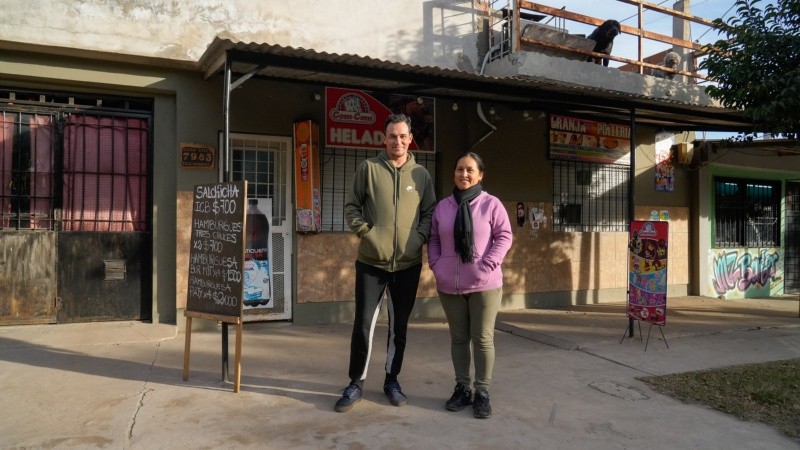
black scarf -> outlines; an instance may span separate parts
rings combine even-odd
[[[476,198],[482,191],[482,185],[479,183],[465,190],[460,190],[454,187],[453,196],[458,204],[458,208],[454,224],[454,234],[455,248],[461,258],[462,262],[473,262],[473,230],[471,213],[469,202]]]

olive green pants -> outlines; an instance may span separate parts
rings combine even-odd
[[[451,339],[451,353],[455,374],[456,382],[471,386],[470,368],[474,353],[475,376],[474,387],[488,389],[491,383],[493,367],[495,357],[494,340],[494,328],[502,297],[502,287],[492,290],[462,295],[453,295],[439,292],[441,303],[448,321]]]

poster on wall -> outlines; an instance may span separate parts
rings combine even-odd
[[[656,133],[655,140],[655,191],[664,192],[674,192],[674,166],[671,154],[671,150],[674,143],[674,137],[673,133],[666,132]]]
[[[409,116],[411,120],[413,140],[409,147],[410,151],[433,152],[435,148],[434,98],[394,94],[381,94],[352,89],[325,87],[325,147],[332,147],[370,149],[384,149],[384,122],[389,115],[399,113]]]
[[[243,303],[245,309],[266,309],[273,308],[272,274],[270,257],[272,248],[272,239],[270,231],[270,225],[272,221],[272,199],[264,198],[249,198],[247,204],[245,226],[244,286]]]
[[[664,325],[666,321],[667,307],[668,223],[664,221],[633,221],[630,226],[628,250],[629,274],[627,310],[627,317],[657,325]]]
[[[621,124],[588,120],[551,114],[549,118],[549,158],[554,159],[596,163],[630,165],[630,157],[631,131],[630,126]]]

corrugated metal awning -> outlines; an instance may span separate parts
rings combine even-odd
[[[710,106],[689,104],[594,87],[573,84],[532,76],[514,76],[502,77],[482,75],[464,71],[428,66],[411,65],[346,54],[335,54],[261,43],[243,43],[217,36],[197,63],[207,78],[222,74],[227,56],[230,60],[232,73],[244,80],[251,77],[379,91],[387,91],[457,100],[464,99],[505,103],[524,109],[595,116],[608,120],[630,121],[632,111],[637,124],[673,131],[745,131],[751,129],[751,123],[741,111]]]

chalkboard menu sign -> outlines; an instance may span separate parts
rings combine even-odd
[[[192,223],[187,302],[187,310],[209,314],[241,317],[242,310],[244,247],[245,243],[244,234],[247,192],[247,181],[199,185],[195,186],[192,207]]]

